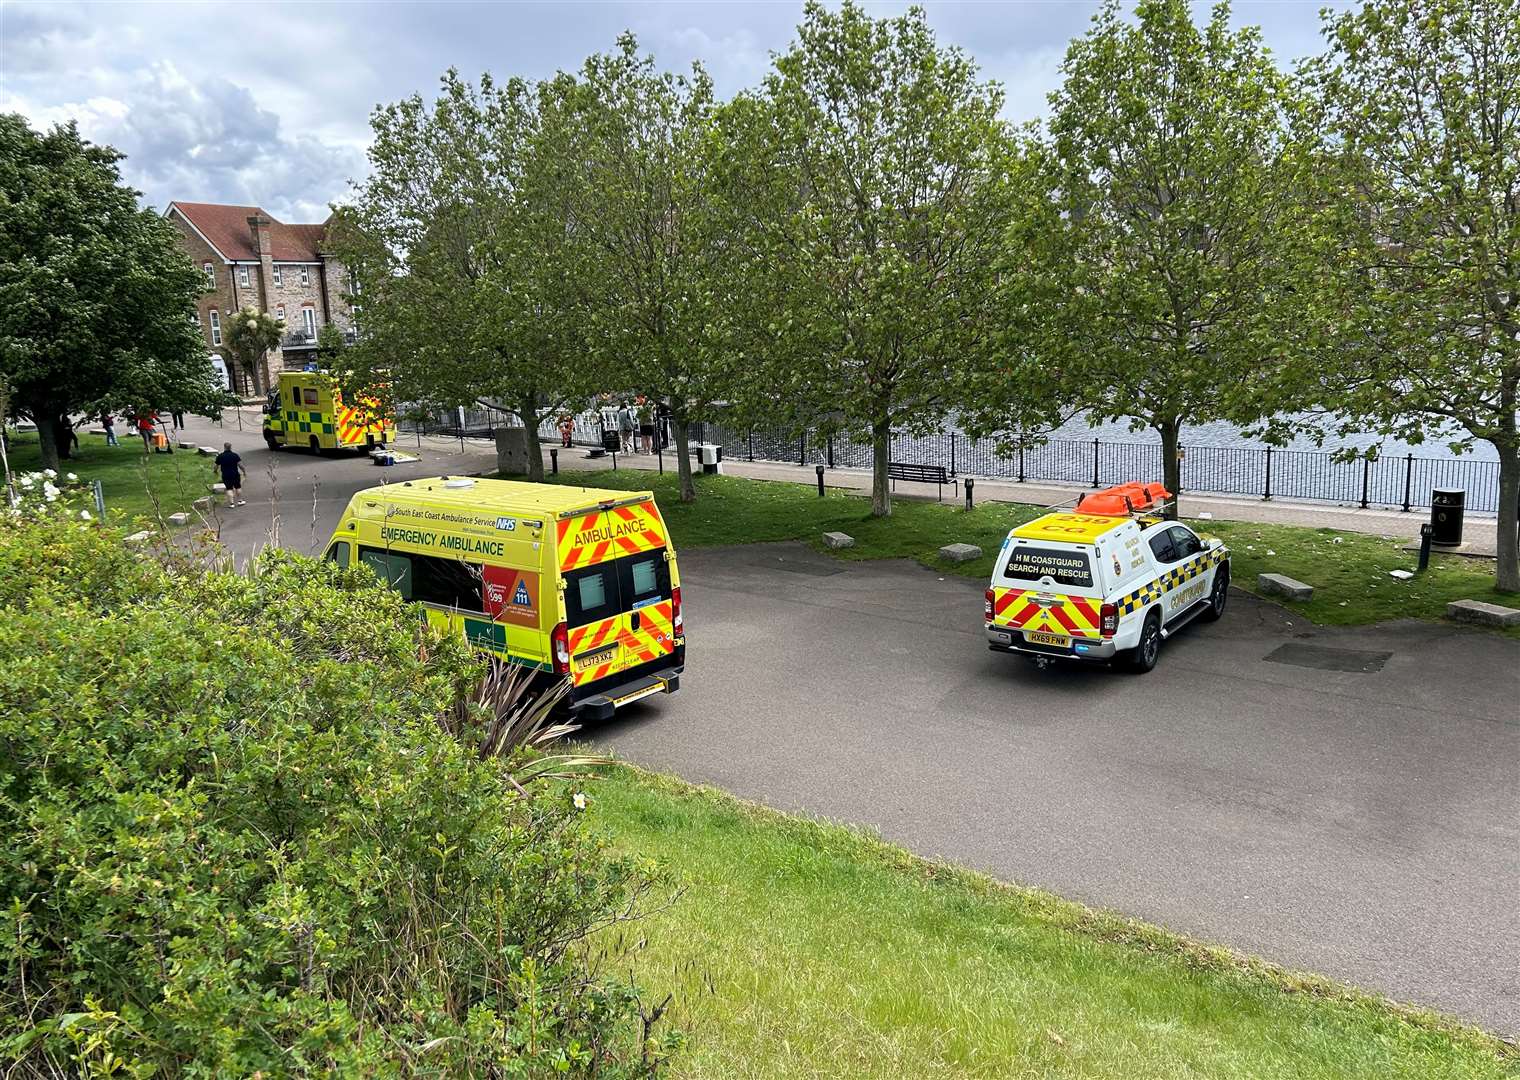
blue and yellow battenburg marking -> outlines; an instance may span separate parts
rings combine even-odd
[[[1201,575],[1228,558],[1228,549],[1221,546],[1202,553],[1185,563],[1171,569],[1136,589],[1119,600],[1117,606],[1121,616],[1141,609],[1158,600],[1166,593]]]

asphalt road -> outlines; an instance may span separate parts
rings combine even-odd
[[[869,826],[911,849],[1143,918],[1270,959],[1442,1009],[1513,1035],[1520,1024],[1520,642],[1416,622],[1345,631],[1315,628],[1238,592],[1220,623],[1190,627],[1167,643],[1155,672],[1135,677],[1097,668],[1038,670],[1019,658],[988,652],[981,634],[981,585],[902,562],[844,563],[791,544],[684,552],[681,559],[690,664],[679,695],[643,702],[593,734],[635,762],[778,807]],[[1300,662],[1366,667],[1378,658],[1324,650],[1391,654],[1376,672],[1332,671],[1263,659],[1286,643]]]
[[[1414,621],[1353,630],[1317,628],[1238,592],[1221,623],[1189,627],[1165,646],[1157,671],[1140,678],[1088,667],[1038,671],[1018,658],[988,652],[981,634],[981,585],[902,562],[842,563],[793,544],[682,553],[689,668],[680,694],[639,704],[589,734],[636,762],[786,809],[868,826],[915,851],[1161,923],[1179,931],[1459,1015],[1509,1035],[1520,1035],[1520,641]],[[352,491],[380,481],[493,468],[490,450],[424,446],[422,462],[379,470],[366,461],[264,450],[256,432],[191,425],[197,440],[231,438],[250,469],[247,506],[215,515],[224,540],[241,558],[271,539],[308,552],[321,548]]]

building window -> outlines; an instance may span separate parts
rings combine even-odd
[[[238,269],[239,284],[244,287],[248,287],[250,283],[249,267],[241,265]]]
[[[286,311],[285,306],[282,304],[277,306],[276,315],[278,320],[283,323],[286,319]]]
[[[209,314],[211,337],[211,345],[218,346],[222,344],[219,314],[216,310],[211,310]]]
[[[300,269],[300,283],[302,286],[306,286],[310,284],[309,271],[309,267],[302,265]]]
[[[282,277],[282,268],[277,264],[272,267],[273,284],[278,286],[283,284]]]
[[[311,306],[307,306],[302,308],[302,315],[305,332],[308,337],[315,338],[317,330],[315,309]]]
[[[212,262],[204,262],[202,268],[208,282],[208,288],[212,289],[216,289],[216,280],[214,268]]]

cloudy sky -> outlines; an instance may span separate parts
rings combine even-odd
[[[588,53],[609,48],[620,31],[630,28],[663,65],[677,69],[701,59],[724,94],[757,83],[770,64],[770,53],[786,48],[801,11],[801,2],[485,3],[328,2],[324,3],[18,3],[0,0],[0,111],[21,112],[37,126],[75,119],[86,137],[125,151],[124,175],[156,207],[172,199],[258,204],[285,221],[321,221],[352,180],[364,176],[369,112],[377,104],[432,90],[444,69],[537,77],[576,67]],[[1084,30],[1098,4],[1086,0],[938,3],[925,4],[940,39],[963,47],[1006,89],[1008,118],[1022,121],[1042,115],[1068,40]],[[1268,45],[1283,63],[1319,50],[1319,0],[1240,0],[1234,6],[1235,23],[1261,25]],[[905,5],[870,5],[877,14],[897,12]]]

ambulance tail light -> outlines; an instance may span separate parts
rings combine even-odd
[[[1100,613],[1100,630],[1103,638],[1111,638],[1115,636],[1118,624],[1118,610],[1115,604],[1106,603],[1101,606]]]
[[[570,653],[568,639],[568,630],[566,622],[560,622],[553,629],[551,633],[552,661],[553,672],[558,675],[568,674],[570,670]]]
[[[994,611],[995,595],[992,589],[988,588],[984,594],[984,617],[986,622],[992,622],[994,618]]]
[[[672,589],[672,633],[676,636],[684,635],[684,620],[682,610],[681,588],[677,586]]]

